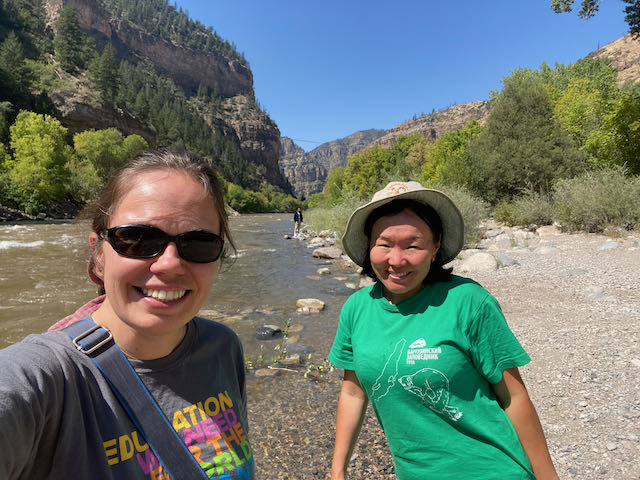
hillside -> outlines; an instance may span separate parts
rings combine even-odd
[[[490,111],[490,103],[486,99],[473,102],[455,105],[449,108],[413,119],[396,126],[368,142],[357,143],[349,150],[337,148],[331,149],[329,155],[327,146],[335,145],[335,142],[329,142],[306,154],[289,139],[281,139],[280,168],[298,194],[306,195],[321,191],[328,172],[333,168],[346,165],[348,156],[363,148],[373,145],[381,145],[389,147],[401,136],[408,136],[418,133],[432,141],[449,131],[458,129],[471,120],[477,120],[481,123],[485,123]],[[628,34],[588,55],[589,57],[610,59],[612,64],[618,71],[619,85],[629,81],[640,81],[640,40],[635,40]]]
[[[619,84],[623,84],[630,80],[635,81],[640,81],[640,40],[634,39],[629,33],[619,39],[604,46],[589,55],[589,57],[598,58],[609,58],[611,61],[611,65],[615,67],[618,71],[618,78]]]
[[[256,102],[253,87],[253,75],[244,58],[229,43],[169,4],[166,0],[123,1],[103,0],[43,0],[39,10],[25,0],[6,0],[0,8],[0,43],[9,32],[15,32],[25,47],[27,57],[54,69],[59,80],[48,83],[37,77],[29,86],[30,100],[25,93],[19,98],[6,97],[1,99],[11,101],[15,113],[21,108],[53,114],[72,134],[86,130],[115,127],[125,135],[138,134],[145,138],[150,146],[166,146],[178,149],[184,148],[209,157],[217,164],[227,179],[249,188],[256,188],[265,181],[289,192],[290,186],[278,169],[279,129]],[[115,91],[111,99],[99,89],[89,61],[72,69],[64,68],[55,47],[58,34],[58,22],[65,6],[73,9],[80,30],[96,59],[108,48],[114,48],[120,66]],[[49,107],[43,110],[39,105],[41,97]]]

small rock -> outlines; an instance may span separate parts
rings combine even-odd
[[[265,325],[257,328],[254,337],[259,340],[263,340],[275,338],[282,336],[282,332],[281,328],[275,325]]]
[[[534,253],[540,254],[543,255],[548,255],[555,254],[560,252],[560,249],[550,245],[545,245],[547,246],[542,246],[535,249],[534,248]]]
[[[331,273],[331,271],[329,268],[325,267],[318,269],[317,272],[320,275],[326,275]]]
[[[279,374],[279,370],[264,368],[262,368],[255,371],[254,375],[258,377],[271,377],[275,376]]]
[[[596,248],[597,251],[601,251],[605,250],[614,249],[619,247],[619,243],[615,241],[609,240],[604,243],[600,245]]]
[[[298,365],[301,363],[301,359],[300,354],[296,353],[294,354],[288,355],[287,357],[280,361],[281,364],[286,365]]]
[[[541,237],[546,236],[551,236],[560,235],[561,233],[557,227],[553,225],[549,225],[547,226],[543,226],[536,229],[536,233]]]
[[[505,255],[500,254],[496,254],[495,257],[500,267],[507,267],[517,265],[519,265],[519,262],[512,258]]]
[[[342,250],[337,247],[323,247],[315,249],[312,253],[312,256],[317,258],[339,259],[342,255]]]
[[[319,299],[309,298],[303,299],[298,299],[296,303],[296,307],[301,308],[308,308],[312,309],[321,310],[325,308],[325,303]]]

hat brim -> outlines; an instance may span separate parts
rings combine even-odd
[[[346,254],[359,266],[363,266],[369,247],[369,240],[366,235],[364,229],[367,218],[377,208],[393,201],[403,199],[410,199],[428,205],[436,211],[442,223],[442,237],[440,249],[440,254],[444,264],[448,263],[456,257],[464,245],[464,221],[459,209],[449,197],[440,191],[425,188],[410,191],[368,203],[356,209],[349,218],[342,240],[342,244]]]

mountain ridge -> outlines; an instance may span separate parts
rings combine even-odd
[[[295,192],[304,192],[306,196],[322,191],[325,178],[333,167],[346,165],[348,156],[362,149],[375,145],[389,147],[401,136],[408,136],[418,133],[424,136],[428,141],[433,141],[445,133],[463,127],[466,122],[474,120],[484,124],[490,112],[490,102],[486,100],[479,100],[451,106],[436,112],[430,113],[397,125],[369,143],[349,149],[350,153],[339,157],[335,156],[328,160],[320,149],[322,145],[307,153],[295,144],[286,146],[286,155],[280,154],[280,168],[293,187]],[[628,81],[640,81],[640,41],[633,38],[629,33],[587,55],[594,58],[610,58],[612,66],[618,70],[618,83],[622,84]],[[349,139],[353,134],[340,140]],[[324,146],[334,142],[328,142]]]

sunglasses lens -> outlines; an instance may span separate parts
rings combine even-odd
[[[132,226],[128,227],[115,228],[110,237],[110,242],[116,252],[124,256],[144,258],[154,256],[161,252],[166,245],[167,241],[166,235],[159,229]]]
[[[185,260],[200,263],[205,263],[212,262],[218,259],[222,253],[223,247],[223,238],[213,233],[193,231],[183,234],[178,237],[178,249],[180,254]]]
[[[133,258],[152,258],[164,251],[169,241],[176,242],[179,254],[185,260],[198,263],[207,263],[215,261],[220,257],[223,251],[224,243],[223,238],[210,232],[198,231],[187,232],[174,237],[168,235],[160,229],[154,227],[141,225],[115,227],[107,230],[108,241],[116,252],[121,255]]]

